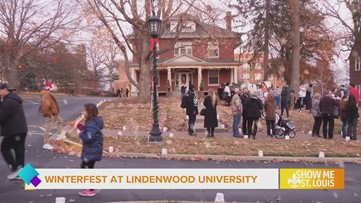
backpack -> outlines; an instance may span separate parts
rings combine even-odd
[[[187,94],[183,96],[182,99],[181,104],[181,108],[186,108],[187,106],[186,97],[187,99],[188,94]]]

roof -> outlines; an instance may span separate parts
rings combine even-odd
[[[162,67],[167,66],[201,66],[205,67],[210,66],[238,66],[239,62],[238,61],[222,59],[207,59],[203,60],[190,55],[179,55],[166,60],[162,59],[158,59],[157,61],[157,65]],[[131,62],[130,67],[135,68],[137,68],[139,64],[137,63],[132,63]],[[191,67],[189,68],[193,68],[195,67]]]
[[[194,32],[182,32],[179,37],[180,38],[197,38],[215,36],[213,37],[232,38],[236,38],[240,37],[239,33],[228,30],[220,27],[216,25],[213,25],[202,22],[196,17],[192,15],[186,13],[182,13],[173,16],[169,18],[168,24],[167,27],[169,26],[170,22],[179,21],[181,20],[186,21],[191,21],[196,23],[196,31]],[[176,34],[177,33],[172,32],[168,29],[167,28],[161,36],[161,38],[175,38]]]
[[[159,38],[164,39],[175,38],[177,33],[175,32],[170,32],[170,22],[178,21],[182,19],[184,20],[188,20],[196,23],[196,31],[194,32],[183,32],[179,34],[178,38],[180,39],[201,38],[211,37],[222,38],[240,38],[241,35],[239,33],[228,30],[220,27],[216,25],[212,25],[202,22],[196,17],[192,15],[186,13],[182,13],[173,16],[168,19],[168,21],[166,25],[167,29],[164,29],[164,31]],[[128,35],[129,39],[134,37],[134,32]]]

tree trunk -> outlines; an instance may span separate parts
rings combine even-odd
[[[141,61],[143,62],[139,63],[140,68],[139,81],[138,79],[139,93],[139,97],[140,101],[147,102],[149,102],[150,98],[151,90],[150,90],[152,85],[151,82],[150,77],[151,79],[150,68],[150,62],[148,59],[147,61],[143,60]]]
[[[289,0],[290,7],[291,25],[292,48],[291,73],[291,85],[290,83],[291,89],[295,92],[294,94],[297,98],[299,89],[300,81],[300,1],[298,0]]]
[[[17,91],[20,92],[18,80],[18,67],[17,63],[18,64],[16,60],[10,60],[5,63],[9,65],[7,66],[5,66],[3,70],[4,70],[3,78],[11,87],[16,88]],[[7,59],[9,59],[8,57]]]
[[[265,23],[265,27],[264,40],[265,38],[264,47],[264,58],[263,63],[264,79],[263,79],[264,81],[268,80],[268,76],[269,70],[268,64],[269,46],[269,27],[270,9],[270,1],[272,0],[265,0],[266,2],[266,6],[265,8],[266,12]]]

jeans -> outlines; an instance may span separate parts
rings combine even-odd
[[[323,136],[326,140],[327,138],[331,139],[333,138],[334,124],[334,115],[331,113],[327,114],[323,114],[322,116],[323,126]],[[328,130],[327,132],[327,125],[329,122]],[[328,134],[328,138],[327,136]]]
[[[239,127],[240,122],[241,118],[241,115],[237,113],[233,115],[233,120],[234,118],[233,123],[233,136],[240,136]]]
[[[16,171],[19,166],[23,167],[24,166],[25,158],[25,142],[26,134],[28,133],[23,133],[21,134],[17,134],[8,136],[4,136],[4,137],[1,144],[1,152],[3,156],[5,161],[11,168],[12,172]],[[15,157],[13,156],[12,149],[14,149],[15,153]]]
[[[188,115],[189,118],[188,123],[188,131],[189,135],[193,135],[194,133],[194,127],[196,119],[196,115]]]
[[[275,136],[273,135],[275,135],[275,120],[266,120],[267,130],[267,135]]]
[[[322,117],[314,117],[314,121],[312,133],[312,136],[316,136],[314,135],[319,136],[320,134],[320,127],[322,123]]]
[[[281,109],[281,97],[279,96],[274,96],[275,101],[278,109]]]
[[[350,120],[348,120],[347,124],[348,122],[347,126],[348,125],[347,135],[353,140],[357,140],[357,124],[358,118],[354,118]]]
[[[49,117],[45,117],[45,123],[44,128],[45,126],[44,139],[44,144],[48,144],[49,134],[54,124],[56,124],[57,130],[56,134],[59,135],[60,135],[63,127],[63,119],[58,115],[54,115],[56,116]]]
[[[281,116],[283,116],[284,108],[286,111],[287,117],[289,117],[289,112],[288,101],[284,100],[281,100]]]
[[[248,118],[247,123],[247,124],[249,135],[250,136],[252,135],[254,139],[255,137],[257,132],[258,126],[258,119]],[[253,125],[253,129],[252,131],[252,127]]]
[[[345,138],[347,134],[348,130],[347,132],[348,126],[348,121],[346,120],[342,120],[342,134],[343,138]]]

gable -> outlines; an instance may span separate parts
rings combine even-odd
[[[195,64],[193,63],[198,63],[202,64],[207,63],[207,62],[198,58],[188,55],[179,55],[181,56],[174,57],[168,60],[163,62],[163,64],[168,64],[185,63],[190,63]]]

